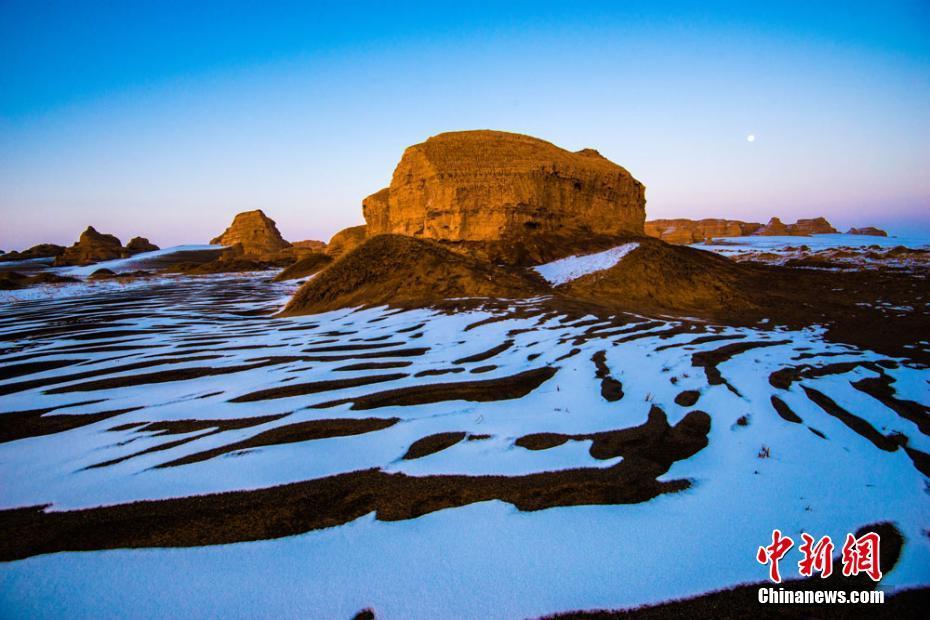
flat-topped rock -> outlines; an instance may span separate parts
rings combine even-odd
[[[219,236],[211,240],[211,244],[230,246],[241,244],[243,253],[247,255],[259,256],[277,252],[291,246],[281,235],[276,226],[275,222],[260,210],[254,210],[240,213],[236,215],[231,225]]]
[[[838,232],[825,218],[821,217],[806,219],[798,219],[796,223],[792,224],[784,224],[778,217],[772,217],[768,224],[757,231],[753,234],[765,236],[809,236],[815,234],[830,234]]]
[[[386,233],[449,241],[493,241],[525,238],[536,234],[583,235],[642,235],[645,216],[644,186],[622,167],[608,160],[593,149],[571,152],[539,139],[524,135],[488,130],[443,133],[406,149],[389,186],[363,200],[363,209],[370,237]]]

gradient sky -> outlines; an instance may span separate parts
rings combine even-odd
[[[913,2],[529,2],[173,2],[0,0],[0,248],[11,251],[42,242],[71,243],[89,223],[124,240],[140,234],[163,246],[205,242],[225,228],[236,212],[262,207],[288,239],[327,238],[340,228],[362,223],[361,198],[387,185],[404,148],[442,131],[487,128],[531,134],[572,150],[590,146],[628,169],[647,186],[647,217],[725,217],[760,221],[825,215],[839,228],[876,224],[898,234],[930,234],[930,2]]]

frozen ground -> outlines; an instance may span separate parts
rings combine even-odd
[[[925,406],[930,405],[930,369],[825,340],[817,329],[797,331],[719,327],[688,319],[623,315],[606,318],[563,314],[534,299],[505,308],[446,313],[430,310],[346,310],[290,319],[271,318],[294,288],[262,278],[225,276],[144,281],[133,289],[80,289],[81,295],[0,305],[0,480],[0,509],[44,505],[52,512],[298,483],[366,469],[421,478],[458,473],[464,486],[489,473],[508,477],[581,470],[594,482],[634,457],[597,452],[594,438],[647,424],[655,407],[673,428],[696,410],[710,415],[707,445],[660,474],[659,483],[687,483],[648,498],[522,511],[502,496],[436,510],[412,508],[416,517],[381,520],[379,512],[269,540],[198,546],[56,552],[0,563],[0,616],[35,617],[297,616],[347,618],[369,606],[382,618],[529,617],[569,610],[639,605],[765,579],[766,570],[753,559],[776,527],[798,540],[802,531],[838,539],[866,524],[892,520],[906,539],[902,559],[881,583],[884,589],[930,584],[930,484],[920,456],[930,452]],[[442,433],[462,433],[461,440],[420,458],[403,458],[415,442]],[[540,369],[556,369],[516,398],[504,399],[503,381]],[[359,432],[313,436],[311,426],[356,421],[370,426]],[[389,394],[423,394],[432,383],[444,385],[423,404],[401,404]],[[557,433],[565,442],[531,450],[520,438]],[[865,389],[864,379],[892,386],[890,400]],[[455,398],[455,385],[472,384],[471,399]]]

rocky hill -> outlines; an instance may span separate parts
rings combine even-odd
[[[264,214],[262,210],[254,210],[240,213],[236,215],[231,225],[220,235],[211,240],[210,244],[229,246],[241,245],[242,251],[245,255],[254,256],[260,256],[274,253],[292,246],[281,235],[276,226],[275,222]]]
[[[623,168],[611,162],[592,149],[570,152],[543,140],[523,135],[497,131],[482,130],[443,133],[408,148],[394,172],[390,186],[362,201],[368,236],[388,233],[448,241],[494,241],[504,239],[519,241],[536,234],[552,234],[584,236],[589,234],[642,235],[645,216],[644,186]]]
[[[0,262],[27,260],[39,258],[50,258],[58,256],[65,251],[65,247],[53,244],[40,244],[22,251],[11,251],[3,254],[0,258]]]

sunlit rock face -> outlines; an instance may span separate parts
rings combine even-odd
[[[407,149],[394,172],[391,185],[365,199],[363,206],[369,236],[388,233],[451,241],[489,241],[524,238],[535,235],[642,235],[645,216],[644,186],[622,167],[611,162],[592,149],[570,152],[545,141],[524,135],[488,130],[442,133]]]
[[[284,240],[277,228],[275,222],[264,214],[260,209],[236,214],[232,224],[221,235],[211,240],[211,244],[230,246],[241,244],[243,253],[250,255],[263,255],[273,253],[289,247],[290,243]]]

